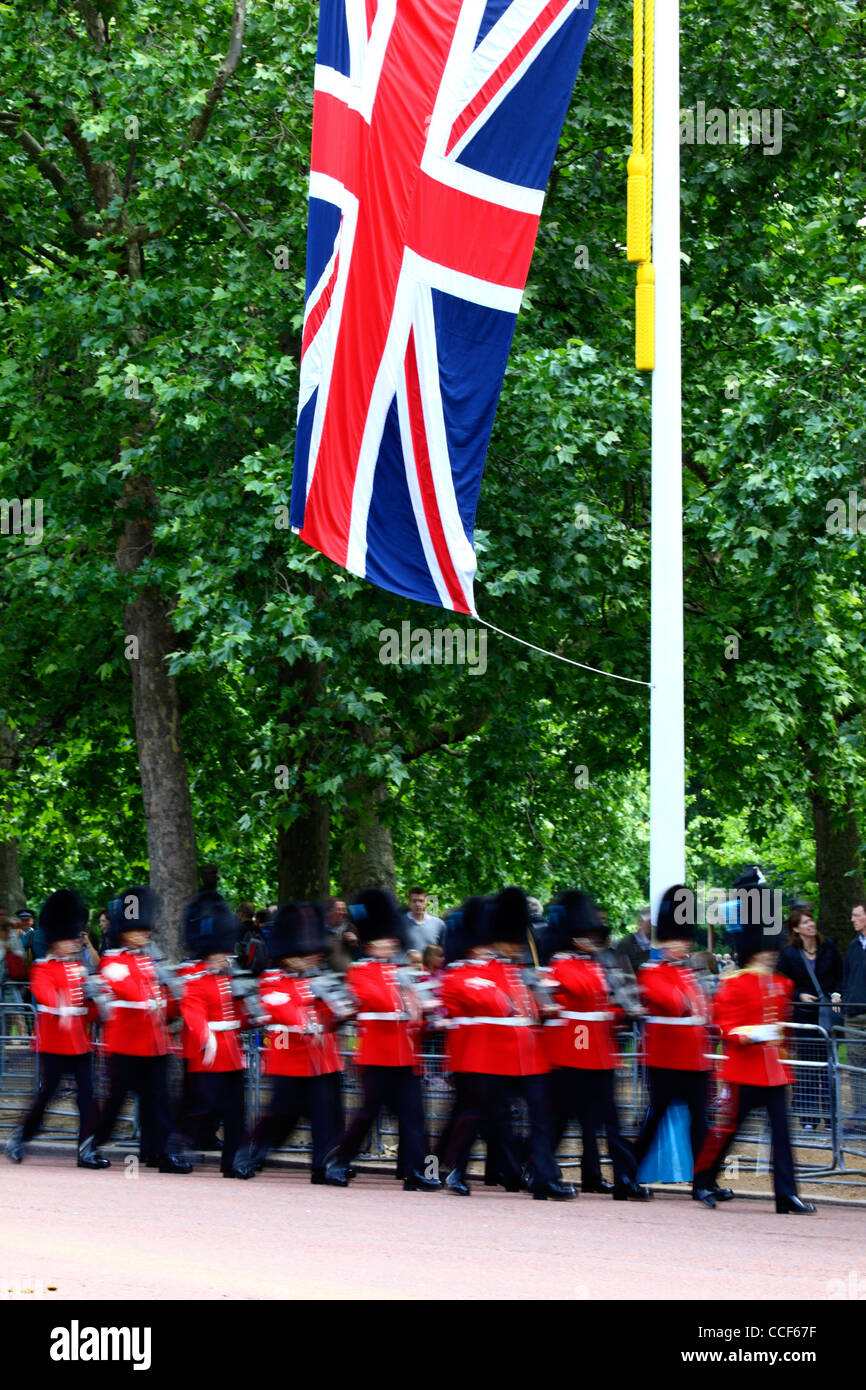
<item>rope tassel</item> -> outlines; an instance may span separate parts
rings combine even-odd
[[[638,266],[635,296],[635,364],[638,370],[652,371],[654,367],[655,331],[654,327],[655,277],[652,261],[652,171],[654,53],[654,0],[634,0],[633,15],[633,128],[632,153],[628,161],[627,208],[627,259]]]

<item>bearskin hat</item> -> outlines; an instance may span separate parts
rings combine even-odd
[[[291,902],[281,906],[273,921],[268,927],[268,948],[271,959],[276,960],[292,956],[309,956],[318,954],[326,950],[326,934],[324,910],[320,904]]]
[[[695,940],[695,928],[694,893],[684,885],[678,884],[670,887],[664,892],[659,905],[655,933],[656,942],[662,943],[673,940]]]
[[[47,945],[61,940],[71,940],[79,937],[87,925],[88,913],[85,903],[77,892],[67,889],[60,889],[50,895],[41,910],[39,917],[39,927],[43,933]]]
[[[358,896],[357,902],[349,907],[349,914],[353,921],[360,941],[364,943],[391,938],[396,939],[402,946],[405,940],[403,926],[397,906],[390,894],[381,888],[371,887],[361,892]]]

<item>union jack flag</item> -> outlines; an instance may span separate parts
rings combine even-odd
[[[392,592],[456,611],[474,614],[474,521],[488,441],[536,237],[544,191],[597,0],[321,0],[314,100],[305,304],[291,522],[302,539],[342,566]]]

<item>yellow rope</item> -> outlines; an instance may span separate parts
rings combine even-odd
[[[654,270],[651,259],[654,44],[654,0],[633,0],[633,128],[632,153],[628,161],[627,254],[629,261],[637,263],[635,347],[635,363],[638,370],[652,370],[654,366]]]

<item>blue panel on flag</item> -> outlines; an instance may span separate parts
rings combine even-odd
[[[350,51],[346,17],[345,0],[321,0],[320,6],[317,55],[317,63],[322,66],[333,68],[346,75],[350,76]]]
[[[441,602],[427,565],[407,483],[404,458],[400,434],[396,396],[389,411],[374,475],[372,496],[367,523],[366,578],[388,590],[440,607]],[[399,548],[394,545],[394,536],[400,536]]]
[[[487,2],[475,44],[476,48],[509,6],[512,0],[487,0]]]
[[[290,515],[290,523],[294,528],[303,526],[307,489],[307,471],[310,449],[311,434],[318,392],[316,388],[300,413],[297,426]]]
[[[499,393],[516,322],[516,315],[485,307],[434,289],[432,293],[444,419],[456,498],[463,526],[471,542],[474,531],[474,521],[487,447],[494,420]]]
[[[545,188],[573,88],[596,8],[596,0],[590,0],[589,8],[577,10],[542,50],[520,80],[461,153],[458,162],[500,179],[541,190]]]
[[[340,208],[333,204],[311,196],[309,202],[308,238],[307,247],[305,299],[309,297],[312,291],[316,286],[333,252],[335,241],[339,230],[342,214]]]

